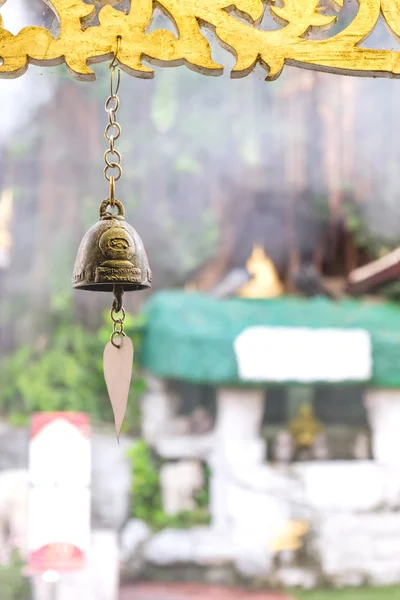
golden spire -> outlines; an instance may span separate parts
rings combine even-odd
[[[248,272],[254,277],[238,291],[238,295],[242,297],[251,298],[274,298],[283,294],[284,289],[274,265],[270,258],[266,255],[263,246],[255,246],[251,255],[246,264]]]
[[[305,403],[301,405],[298,416],[289,424],[289,430],[297,447],[309,448],[313,444],[318,435],[322,432],[323,428],[322,423],[319,422],[315,416],[313,408],[311,404]]]

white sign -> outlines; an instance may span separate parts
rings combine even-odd
[[[30,490],[28,515],[30,562],[33,569],[43,572],[49,570],[76,570],[85,566],[86,558],[90,543],[90,515],[91,511],[90,490],[82,488],[73,488],[69,486],[53,486],[49,487],[34,487]]]
[[[57,484],[68,484],[86,486],[90,486],[91,468],[91,456],[90,439],[81,430],[78,426],[60,414],[56,414],[49,423],[41,428],[31,439],[29,455],[29,466],[30,482],[34,485],[48,484],[49,482]]]
[[[90,489],[91,453],[89,421],[87,415],[79,413],[40,413],[33,416],[30,447],[30,485],[28,516],[28,533],[29,565],[32,572],[44,572],[48,570],[76,570],[84,567],[90,544]]]
[[[301,383],[320,382],[329,383],[351,381],[369,381],[372,376],[372,346],[369,333],[363,330],[317,329],[259,326],[246,328],[235,340],[234,345],[239,376],[243,381],[264,382],[297,382]]]

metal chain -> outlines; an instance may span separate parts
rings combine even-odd
[[[120,84],[120,70],[115,64],[118,53],[121,38],[117,37],[117,50],[113,61],[110,66],[111,71],[110,94],[105,104],[105,109],[108,115],[108,123],[105,130],[105,137],[109,142],[109,147],[104,154],[104,158],[106,165],[104,169],[104,175],[110,186],[109,198],[111,207],[114,208],[115,196],[115,183],[122,177],[121,154],[115,148],[115,141],[121,136],[121,127],[117,120],[117,113],[120,103],[118,95]],[[115,87],[115,72],[117,69],[117,82]],[[113,170],[114,175],[110,175]]]
[[[122,286],[118,285],[114,285],[114,299],[112,307],[110,313],[111,318],[113,322],[113,331],[110,338],[111,343],[117,348],[119,348],[121,344],[116,344],[115,339],[117,337],[121,338],[125,336],[124,327],[124,322],[126,313],[122,305],[122,299],[124,291]],[[122,313],[120,317],[117,317],[118,313]]]
[[[111,73],[110,88],[110,94],[105,104],[105,109],[108,115],[108,123],[105,130],[105,137],[109,142],[109,147],[104,154],[104,158],[106,165],[104,169],[104,175],[110,186],[109,198],[110,206],[114,209],[115,201],[115,182],[119,180],[122,176],[121,155],[115,148],[115,141],[121,136],[121,127],[117,120],[117,113],[120,103],[118,95],[121,75],[120,70],[116,65],[121,41],[121,37],[117,36],[117,48],[110,66]],[[110,314],[113,324],[113,331],[109,339],[114,347],[120,348],[122,344],[122,338],[126,335],[124,331],[124,322],[126,313],[122,305],[122,299],[124,291],[122,285],[114,285],[114,299]],[[115,72],[117,69],[117,80],[115,86]],[[116,343],[115,338],[120,338],[120,344]],[[116,171],[116,175],[111,175],[111,171]],[[117,316],[120,312],[122,316]]]
[[[126,313],[123,307],[121,305],[120,311],[117,311],[113,305],[110,312],[110,315],[113,322],[113,331],[110,337],[110,342],[117,348],[121,347],[115,341],[115,337],[121,338],[125,336],[124,327],[124,322]],[[122,312],[122,317],[116,317],[116,313]]]

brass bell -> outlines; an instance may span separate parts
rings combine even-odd
[[[147,256],[141,239],[135,229],[125,221],[123,205],[117,200],[113,200],[114,206],[118,211],[118,215],[114,214],[109,198],[100,205],[100,221],[89,229],[82,241],[77,254],[72,280],[73,288],[92,291],[113,291],[115,285],[121,286],[124,291],[130,291],[139,290],[151,287],[152,278]]]

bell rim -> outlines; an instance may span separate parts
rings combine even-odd
[[[109,293],[114,291],[114,285],[122,286],[124,292],[136,291],[140,291],[152,288],[150,282],[136,283],[119,281],[108,284],[102,283],[90,283],[84,282],[80,285],[73,284],[73,289],[84,291],[107,292]]]

